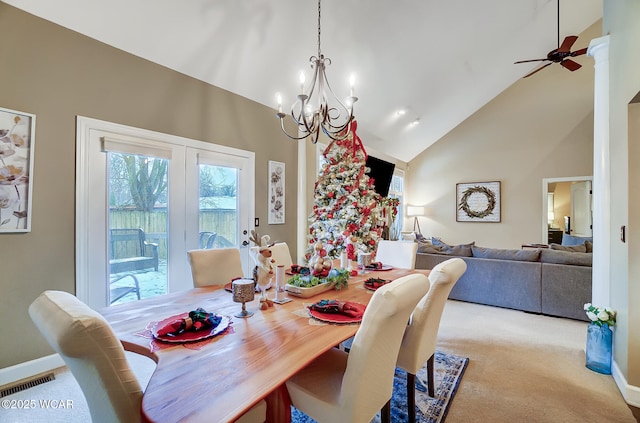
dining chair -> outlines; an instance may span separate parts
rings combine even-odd
[[[275,265],[284,265],[285,270],[289,270],[293,263],[289,248],[287,242],[280,242],[275,244],[271,247],[272,253],[272,258],[276,261]]]
[[[286,384],[293,406],[319,422],[348,422],[352,423],[369,422],[382,407],[382,422],[390,421],[390,399],[392,395],[395,366],[402,337],[410,315],[418,301],[425,295],[429,287],[429,280],[422,274],[413,274],[399,278],[392,283],[383,286],[374,292],[364,314],[349,353],[333,348],[321,355],[287,381]]]
[[[407,395],[409,422],[415,422],[415,375],[427,360],[428,392],[429,397],[434,397],[434,357],[436,346],[436,339],[443,310],[450,291],[458,280],[466,270],[467,266],[461,258],[452,258],[435,266],[429,273],[430,289],[417,305],[411,314],[411,318],[404,334],[397,360],[397,366],[407,372]]]
[[[62,358],[81,388],[89,407],[91,418],[94,423],[137,423],[141,421],[141,405],[143,393],[140,383],[131,368],[126,358],[124,348],[103,316],[89,307],[72,294],[61,291],[48,290],[39,295],[29,307],[28,311],[32,320],[47,341]],[[263,399],[236,422],[245,423],[263,423],[266,419],[266,403]]]
[[[279,242],[274,244],[270,248],[272,252],[272,257],[270,257],[276,261],[273,265],[274,269],[278,265],[283,265],[286,271],[290,268],[293,263],[289,248],[287,242]],[[255,257],[259,250],[260,247],[254,246],[250,249],[252,257]]]
[[[223,248],[219,249],[201,249],[191,250],[187,252],[191,269],[194,287],[201,287],[213,285],[224,285],[231,282],[235,278],[239,278],[243,277],[243,271],[239,249],[235,248]]]
[[[139,422],[141,402],[143,394],[138,380],[128,364],[123,347],[104,318],[70,293],[59,291],[45,291],[37,297],[29,307],[29,315],[46,340],[62,358],[79,384],[87,401],[93,423],[110,422]]]
[[[379,240],[375,260],[385,265],[389,265],[393,267],[409,269],[415,269],[415,263],[418,246],[417,242],[401,241]]]

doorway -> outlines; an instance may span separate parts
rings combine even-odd
[[[222,146],[78,116],[77,130],[76,247],[76,296],[93,308],[97,308],[193,287],[186,251],[192,249],[205,248],[238,247],[249,269],[248,234],[252,228],[254,209],[254,153]]]
[[[568,233],[572,235],[588,237],[592,235],[592,177],[587,175],[582,177],[544,178],[542,185],[543,200],[542,239],[543,244],[549,243],[549,234],[553,232]]]

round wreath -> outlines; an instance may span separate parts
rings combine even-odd
[[[489,216],[493,212],[496,202],[495,193],[489,189],[485,187],[479,186],[474,186],[476,187],[469,188],[465,190],[461,199],[459,208],[465,212],[467,216],[474,218],[483,218]],[[475,211],[470,208],[468,202],[469,197],[475,193],[477,193],[485,195],[487,199],[487,207],[483,210]]]

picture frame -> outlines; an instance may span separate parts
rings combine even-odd
[[[31,227],[34,155],[36,115],[4,108],[0,108],[0,233],[10,233],[31,232]]]
[[[276,161],[268,161],[268,185],[269,189],[268,198],[268,211],[269,209],[268,220],[269,224],[285,224],[285,163]]]
[[[456,222],[483,222],[496,223],[501,221],[501,204],[500,181],[486,182],[462,183],[456,184]]]

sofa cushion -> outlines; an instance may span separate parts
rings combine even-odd
[[[519,250],[511,249],[499,249],[473,246],[471,248],[473,257],[492,259],[506,260],[525,261],[538,262],[540,255],[540,250],[538,249]]]
[[[435,238],[432,238],[432,244],[441,248],[440,254],[451,255],[465,257],[471,257],[472,255],[471,246],[475,245],[475,241],[467,244],[451,245],[447,244],[439,239]]]
[[[593,252],[593,245],[592,241],[587,240],[586,242],[585,240],[586,252],[589,253]]]
[[[584,244],[586,240],[592,242],[592,237],[582,237],[565,234],[564,232],[562,240],[562,245],[577,245]]]
[[[543,263],[548,263],[572,265],[583,266],[592,266],[592,253],[573,252],[548,249],[541,250],[540,261]]]
[[[587,253],[587,248],[585,244],[573,245],[562,245],[554,243],[552,243],[549,245],[551,249],[560,251],[577,252]]]

